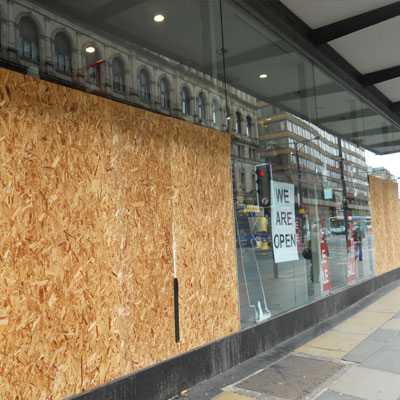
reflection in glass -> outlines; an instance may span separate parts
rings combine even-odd
[[[369,194],[364,151],[360,146],[370,146],[379,150],[379,142],[392,140],[398,129],[353,95],[244,10],[242,1],[222,1],[222,27],[219,1],[170,0],[164,3],[167,20],[155,28],[146,16],[152,1],[123,2],[113,10],[112,2],[106,7],[86,1],[53,0],[46,10],[37,6],[24,9],[41,22],[40,12],[50,19],[55,32],[49,32],[28,16],[16,22],[11,11],[7,23],[12,37],[19,37],[19,50],[23,65],[31,67],[39,60],[39,51],[47,51],[45,46],[39,47],[39,31],[49,42],[55,37],[54,55],[43,54],[55,61],[54,70],[72,72],[71,76],[59,78],[80,89],[87,87],[85,80],[98,85],[96,89],[99,94],[112,97],[112,91],[127,93],[123,101],[158,111],[158,102],[151,99],[159,96],[163,113],[230,133],[232,182],[235,213],[236,241],[241,317],[243,327],[297,307],[374,274],[373,239],[369,221]],[[272,252],[271,199],[271,179],[293,185],[295,192],[295,217],[298,260],[276,263]],[[96,53],[79,56],[73,66],[70,50],[81,47],[73,41],[78,37],[96,37]],[[261,192],[255,178],[256,169],[267,166]],[[92,21],[93,13],[104,30],[95,32]],[[52,67],[47,65],[40,75],[52,79]],[[68,38],[56,32],[66,26],[71,34]]]
[[[125,92],[125,79],[124,75],[125,75],[123,63],[119,57],[115,57],[113,60],[112,65],[112,78],[113,90],[120,92]]]
[[[170,107],[169,92],[169,85],[167,80],[164,76],[160,81],[160,99],[161,105],[162,107],[167,109]]]
[[[100,85],[101,81],[101,68],[103,61],[101,58],[101,56],[100,52],[96,49],[96,51],[92,53],[87,53],[85,54],[86,62],[86,78],[89,83],[94,83],[92,84]]]
[[[181,91],[181,99],[182,113],[188,115],[190,114],[190,97],[188,88],[185,86],[184,86]]]
[[[246,119],[246,136],[251,136],[252,132],[251,133],[252,122],[251,117],[247,116]]]
[[[59,32],[55,37],[55,42],[56,64],[56,70],[62,72],[67,73],[71,73],[71,55],[72,57],[70,40],[65,33]]]
[[[206,103],[204,93],[200,93],[198,97],[198,115],[200,122],[201,122],[206,119]]]
[[[36,22],[32,18],[28,17],[21,17],[19,24],[19,51],[21,56],[36,62],[39,61],[39,37],[38,28]]]
[[[215,98],[212,102],[212,121],[215,125],[216,124],[219,122],[219,114],[218,103],[216,99]]]
[[[142,68],[139,73],[139,82],[140,90],[139,92],[141,101],[149,103],[151,101],[150,82],[150,78],[147,69],[143,68]]]
[[[241,134],[241,129],[242,119],[241,114],[238,110],[235,115],[236,115],[236,122],[235,120],[236,126],[235,124],[236,128],[236,132],[240,134]]]

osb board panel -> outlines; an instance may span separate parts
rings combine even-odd
[[[376,273],[378,275],[396,268],[400,267],[400,218],[398,198],[398,187],[397,183],[371,176],[369,177],[370,187],[370,205],[371,209],[372,225],[374,236],[374,244],[376,268]]]
[[[228,135],[137,109],[4,70],[0,70],[0,229],[0,399],[59,399],[88,389],[133,371],[210,342],[238,330],[239,326],[230,169],[230,140]],[[174,222],[177,251],[177,272],[180,288],[181,343],[175,344],[173,291],[172,224]]]

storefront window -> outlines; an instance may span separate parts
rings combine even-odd
[[[121,92],[119,98],[131,106],[158,112],[209,128],[211,136],[217,130],[229,133],[231,142],[231,171],[233,195],[238,286],[241,324],[243,328],[265,320],[361,281],[375,274],[372,225],[369,204],[368,174],[363,147],[379,150],[379,142],[394,140],[395,127],[329,76],[245,10],[241,1],[233,0],[190,2],[189,8],[187,0],[172,0],[165,3],[167,18],[157,23],[147,14],[153,2],[121,2],[114,14],[110,5],[98,6],[94,11],[84,2],[71,5],[65,0],[56,0],[44,10],[27,5],[25,11],[34,17],[23,16],[19,22],[10,17],[9,25],[19,39],[19,53],[29,73],[33,73],[32,65],[42,58],[39,37],[48,35],[48,43],[54,37],[54,55],[46,55],[55,61],[57,71],[68,72],[65,83],[80,90],[92,89],[102,96],[115,99],[115,92]],[[73,56],[75,49],[83,48],[76,38],[96,38],[95,53]],[[53,34],[39,25],[40,18],[34,18],[36,12],[46,14],[55,30]],[[49,65],[37,74],[43,79],[55,80]],[[94,32],[91,18],[92,10],[96,16],[96,23],[103,30]],[[73,24],[69,22],[78,13],[82,17]],[[65,28],[69,35],[56,32]],[[177,11],[181,18],[172,19]],[[203,200],[212,204],[212,198]]]

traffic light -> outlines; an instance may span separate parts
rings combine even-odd
[[[265,172],[260,168],[256,168],[255,175],[256,173],[256,184],[257,198],[257,202],[260,207],[260,205],[262,206],[264,201],[265,195]]]

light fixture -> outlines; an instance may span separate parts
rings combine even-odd
[[[91,54],[95,52],[96,50],[96,48],[94,46],[90,45],[86,47],[85,50],[86,52]]]
[[[165,16],[161,14],[158,14],[154,16],[153,19],[155,22],[159,23],[164,21],[165,20]]]
[[[260,74],[259,77],[260,79],[264,79],[268,77],[268,75],[264,73]]]

